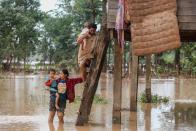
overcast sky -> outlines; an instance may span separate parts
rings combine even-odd
[[[59,3],[57,1],[59,0],[40,0],[41,6],[41,10],[46,11],[52,10],[56,8],[56,4]]]

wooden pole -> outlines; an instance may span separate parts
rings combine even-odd
[[[130,112],[130,127],[131,131],[137,131],[137,112]]]
[[[147,104],[144,112],[146,113],[144,113],[145,127],[145,131],[151,131],[151,104]]]
[[[132,49],[131,42],[129,42],[129,51],[130,49],[129,54],[129,79],[131,79],[132,69]]]
[[[175,52],[175,67],[177,72],[177,76],[181,75],[180,74],[180,49],[176,49]]]
[[[131,69],[132,67],[131,76],[131,83],[130,98],[130,111],[137,111],[137,101],[138,85],[138,67],[139,57],[135,55],[134,55],[133,51],[131,51],[132,53],[132,65]]]
[[[116,39],[114,45],[115,46],[114,63],[114,73],[113,86],[114,84],[113,93],[113,123],[121,124],[121,110],[122,94],[122,56],[123,58],[122,53],[122,47],[121,49]]]
[[[147,102],[150,103],[151,101],[151,55],[147,55],[149,56],[146,56],[146,90]]]
[[[105,35],[108,34],[108,30],[106,28],[102,28],[98,39],[96,44],[95,51],[95,57],[92,62],[92,65],[91,65],[89,74],[87,78],[85,87],[84,89],[82,98],[81,103],[77,120],[76,125],[78,126],[82,126],[86,123],[88,122],[89,117],[93,101],[95,93],[96,93],[97,88],[99,80],[99,79],[106,55],[109,42],[109,35]]]

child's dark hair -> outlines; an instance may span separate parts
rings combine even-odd
[[[69,73],[67,69],[63,69],[62,71],[64,75],[70,76],[69,75]]]
[[[56,70],[54,69],[50,69],[48,73],[52,72],[56,73]]]
[[[92,28],[97,29],[97,25],[94,23],[90,23],[89,27]]]

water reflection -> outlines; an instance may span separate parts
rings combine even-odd
[[[55,130],[54,124],[52,123],[48,123],[49,129],[49,131],[59,131],[64,131],[64,124],[60,123],[58,125],[57,130]]]
[[[17,76],[16,74],[15,78],[9,79],[1,79],[0,82],[1,85],[0,90],[0,131],[10,131],[23,129],[26,131],[40,130],[41,131],[46,130],[53,131],[65,131],[63,130],[72,131],[148,131],[167,130],[171,131],[182,130],[192,131],[196,130],[196,91],[195,87],[196,83],[196,79],[183,79],[179,78],[161,79],[152,79],[152,93],[164,96],[169,96],[172,101],[168,104],[160,104],[156,105],[152,104],[138,104],[138,112],[129,112],[129,105],[130,101],[129,94],[129,80],[124,79],[122,91],[123,95],[122,100],[121,123],[120,125],[116,124],[112,124],[112,111],[113,91],[112,78],[108,78],[104,75],[102,75],[97,92],[96,93],[108,100],[108,104],[93,104],[90,120],[89,124],[83,127],[76,127],[75,122],[77,117],[77,113],[80,103],[76,102],[75,104],[68,104],[65,113],[65,123],[60,125],[58,124],[58,120],[56,116],[53,124],[48,124],[47,120],[48,114],[48,102],[49,94],[44,88],[43,83],[45,80],[45,76]],[[141,78],[139,80],[139,95],[145,90],[145,79]],[[80,84],[76,88],[76,96],[81,96],[83,88]]]

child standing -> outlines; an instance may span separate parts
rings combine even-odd
[[[55,107],[55,111],[54,114],[51,115],[51,118],[49,117],[52,121],[51,122],[53,121],[55,114],[56,110],[57,112],[57,113],[59,120],[60,123],[64,123],[64,118],[63,120],[64,115],[64,111],[66,107],[66,100],[69,100],[69,103],[74,102],[75,96],[75,90],[74,88],[76,84],[84,82],[82,78],[69,78],[69,73],[67,69],[63,69],[60,73],[60,78],[57,80],[56,81],[58,85],[56,88],[58,87],[57,92],[55,94],[55,101],[53,101],[53,104],[55,104],[54,109]]]
[[[66,85],[66,81],[65,77],[66,79],[66,74],[64,74],[61,70],[60,77],[57,81],[58,81],[58,87],[57,85],[58,90],[56,94],[56,97],[55,106],[57,110],[61,111],[65,112],[64,111],[66,104],[66,92],[67,88]],[[60,98],[61,100],[62,103],[60,103]]]
[[[46,81],[45,84],[48,88],[49,86],[50,94],[49,109],[49,113],[50,111],[49,115],[48,122],[53,122],[53,119],[55,115],[56,110],[55,105],[56,98],[57,88],[58,82],[55,78],[56,72],[54,69],[50,69],[49,74],[49,80]]]
[[[59,84],[62,83],[66,83],[66,90],[65,92],[67,93],[63,94],[59,94],[59,96],[57,102],[58,106],[57,104],[57,108],[60,108],[57,110],[58,112],[59,121],[63,123],[64,121],[63,116],[64,118],[64,111],[66,107],[66,100],[69,100],[69,103],[74,102],[75,96],[75,90],[74,88],[76,84],[84,82],[83,81],[83,79],[81,78],[69,78],[69,73],[67,69],[63,69],[60,74]],[[59,87],[61,86],[60,84]]]

